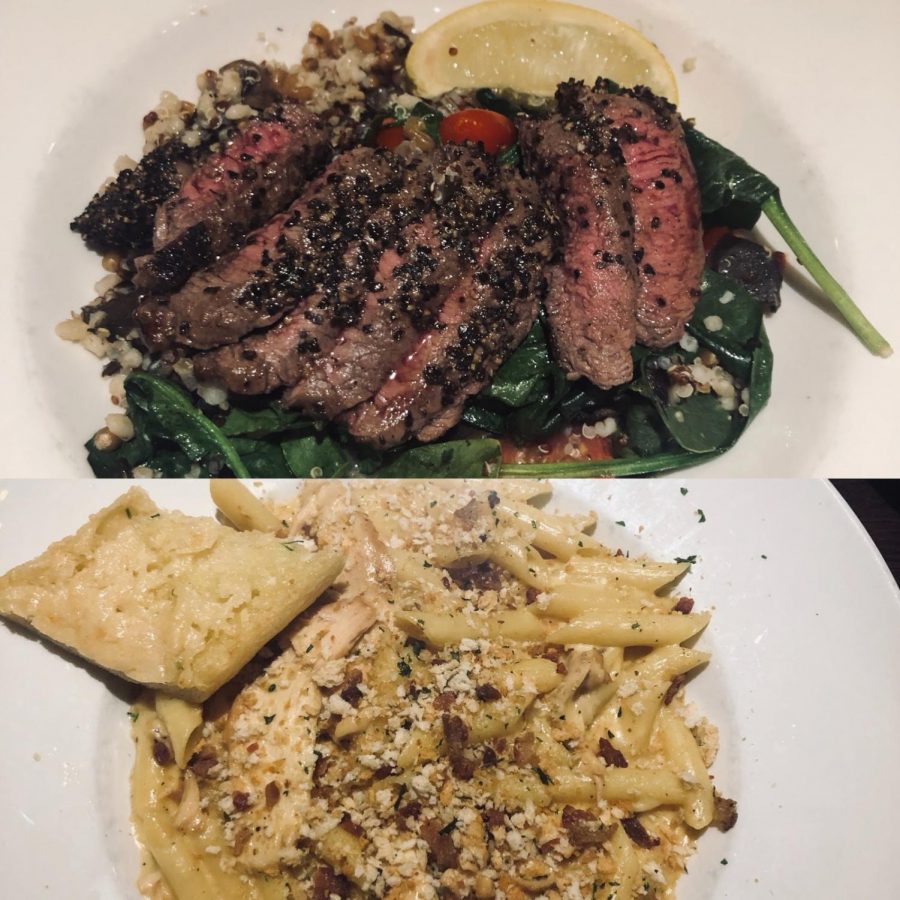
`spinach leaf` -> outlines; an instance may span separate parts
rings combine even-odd
[[[259,478],[288,478],[293,474],[286,463],[285,458],[280,446],[276,443],[270,441],[241,437],[234,437],[231,442],[248,470],[250,477]]]
[[[749,379],[753,358],[763,320],[763,305],[741,285],[732,279],[708,269],[703,272],[701,283],[701,296],[686,330],[717,355],[727,370],[745,382]],[[707,320],[712,321],[721,320],[721,327],[713,332],[706,324]]]
[[[724,408],[715,392],[703,394],[696,391],[676,404],[668,403],[668,385],[661,368],[677,361],[689,362],[693,354],[687,354],[677,345],[664,350],[641,354],[640,377],[632,383],[631,389],[653,403],[669,437],[682,449],[696,453],[707,453],[731,447],[749,422],[768,401],[771,385],[772,359],[763,324],[762,305],[737,282],[718,273],[708,271],[703,274],[701,296],[687,330],[697,338],[699,345],[715,352],[721,365],[749,389],[748,416]],[[709,326],[719,326],[713,331]]]
[[[695,128],[689,127],[685,129],[685,137],[693,164],[697,172],[702,201],[702,214],[709,220],[735,227],[751,228],[760,216],[762,203],[779,189],[767,176],[752,167],[742,158]]]
[[[435,143],[440,144],[440,139],[438,129],[443,116],[438,110],[421,100],[409,111],[409,117],[414,117],[420,119],[424,129],[429,136]]]
[[[702,394],[696,392],[676,405],[663,402],[657,402],[657,411],[664,423],[668,432],[681,448],[694,453],[705,453],[729,446],[733,443],[736,427],[742,427],[736,421],[736,413],[727,411],[723,408],[719,397],[714,393]]]
[[[286,410],[277,403],[273,403],[263,408],[255,410],[247,410],[237,407],[231,409],[222,427],[222,432],[228,437],[239,436],[269,437],[295,427],[310,423],[300,412]]]
[[[280,445],[283,456],[291,473],[297,477],[336,477],[351,473],[355,462],[354,457],[335,440],[326,434],[322,433],[285,441]]]
[[[112,458],[103,457],[104,451],[89,452],[89,460],[98,474],[106,474],[126,460],[131,470],[136,466],[148,466],[170,476],[185,475],[192,462],[207,464],[214,462],[223,463],[236,477],[248,477],[249,473],[233,445],[220,429],[198,409],[193,406],[187,394],[167,380],[144,372],[133,372],[126,378],[125,385],[129,414],[135,427],[135,439],[124,444]]]
[[[519,408],[536,399],[545,380],[551,378],[556,366],[552,359],[544,326],[540,319],[537,319],[523,342],[500,367],[489,385],[482,390],[479,396],[500,401],[510,407]]]
[[[764,325],[760,325],[759,344],[754,351],[749,383],[749,410],[748,423],[754,419],[770,398],[773,367],[773,354]]]
[[[141,466],[150,466],[166,478],[181,478],[189,475],[193,462],[176,444],[161,435],[152,436],[155,427],[149,416],[138,407],[129,410],[135,433],[133,438],[113,449],[99,450],[91,437],[85,444],[88,462],[97,478],[122,478],[131,477],[134,469]]]
[[[377,472],[378,477],[389,478],[419,478],[440,477],[445,478],[480,477],[486,474],[486,466],[492,469],[500,462],[500,444],[494,439],[478,439],[474,440],[453,440],[413,448],[402,452]]]
[[[689,151],[697,173],[702,200],[702,213],[707,224],[721,223],[733,227],[750,228],[756,223],[761,213],[765,214],[807,271],[863,344],[874,354],[886,357],[893,352],[889,344],[820,261],[786,211],[776,184],[741,157],[693,127],[684,129]]]
[[[663,425],[652,404],[648,402],[637,401],[628,406],[624,417],[625,427],[625,432],[628,438],[627,449],[636,456],[645,457],[653,457],[663,453],[665,446],[662,434],[664,430]]]

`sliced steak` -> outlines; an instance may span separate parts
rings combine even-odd
[[[619,149],[600,110],[584,96],[580,85],[571,82],[560,86],[557,93],[557,112],[546,120],[526,120],[519,127],[526,169],[535,176],[549,197],[555,198],[562,234],[562,259],[548,271],[549,291],[545,302],[556,357],[571,379],[584,376],[604,389],[629,381],[632,376],[631,348],[635,342],[638,283],[632,243],[633,224],[627,181]]]
[[[405,229],[398,243],[383,254],[375,280],[379,289],[368,294],[359,323],[344,330],[332,351],[308,369],[307,376],[285,394],[286,405],[305,409],[312,414],[332,418],[373,396],[401,360],[414,349],[422,333],[432,326],[446,298],[473,257],[472,236],[480,234],[496,216],[497,198],[484,154],[473,146],[447,145],[438,149],[431,158],[430,183],[425,187],[434,209],[421,221],[415,221]]]
[[[374,396],[343,416],[352,436],[380,447],[392,447],[414,436],[423,441],[434,440],[459,421],[466,399],[484,386],[511,351],[521,342],[533,323],[545,286],[542,271],[550,257],[552,224],[535,185],[478,154],[463,160],[463,177],[476,179],[486,188],[483,202],[467,209],[458,206],[456,216],[448,216],[448,235],[453,217],[461,268],[459,279],[442,306],[436,323],[422,336],[410,354],[400,361]],[[452,198],[439,205],[451,212]]]
[[[223,258],[208,269],[194,274],[182,289],[169,297],[147,300],[138,307],[135,316],[148,347],[152,350],[162,350],[176,341],[184,345],[205,348],[236,340],[260,325],[274,323],[283,315],[288,301],[281,297],[273,297],[269,303],[257,302],[249,289],[255,283],[256,273],[263,271],[264,261],[269,259],[288,219],[288,214],[281,214],[251,235],[239,251]]]
[[[288,206],[298,195],[308,179],[323,167],[331,152],[327,130],[319,118],[298,104],[285,102],[271,108],[258,118],[250,121],[230,139],[223,151],[210,157],[183,182],[178,193],[161,204],[155,214],[154,245],[156,252],[139,263],[135,283],[140,290],[167,293],[179,288],[194,270],[206,267],[219,256],[237,246],[248,233]]]
[[[194,357],[194,373],[200,381],[219,380],[229,390],[239,394],[250,395],[268,394],[293,383],[299,378],[303,370],[304,358],[301,348],[311,346],[308,331],[309,321],[305,315],[305,306],[292,311],[273,327],[259,334],[252,335],[239,343],[226,346]]]
[[[251,236],[244,248],[192,277],[183,289],[164,301],[146,304],[137,312],[148,343],[157,348],[174,339],[177,343],[202,350],[237,342],[246,335],[275,323],[302,302],[307,334],[301,336],[303,353],[327,352],[342,329],[359,321],[383,247],[396,242],[403,227],[427,208],[425,185],[429,172],[427,157],[408,145],[402,153],[360,148],[338,156],[290,208]]]
[[[411,299],[415,286],[396,271],[403,269],[403,261],[395,248],[389,248],[383,253],[377,269],[378,290],[367,293],[359,323],[343,332],[329,354],[322,355],[285,394],[284,405],[305,409],[316,415],[331,419],[374,394],[390,371],[396,357],[405,355],[416,339],[416,333],[398,295],[403,293]],[[409,239],[424,241],[417,246],[430,249],[424,242],[427,238],[423,224],[409,227]],[[431,264],[434,257],[430,254],[426,264]]]
[[[695,171],[686,145],[680,120],[674,106],[645,89],[635,89],[619,94],[607,93],[601,80],[591,93],[610,121],[620,146],[631,185],[635,224],[634,242],[641,282],[637,303],[637,341],[651,347],[665,347],[679,340],[699,298],[699,286],[704,263],[701,220],[701,200]]]
[[[146,252],[152,247],[155,214],[160,204],[178,191],[184,180],[192,170],[201,148],[191,149],[176,138],[147,153],[134,168],[121,170],[114,182],[94,196],[86,208],[71,224],[72,230],[81,234],[89,247],[99,252],[116,251],[121,253]]]

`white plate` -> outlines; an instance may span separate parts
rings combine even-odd
[[[786,900],[900,896],[892,799],[900,795],[896,748],[900,745],[900,653],[900,594],[868,537],[835,492],[822,481],[695,481],[675,482],[557,482],[556,500],[563,509],[596,509],[601,516],[597,535],[611,545],[664,558],[698,555],[687,586],[701,608],[715,607],[715,616],[699,645],[713,653],[713,662],[688,687],[692,698],[721,728],[721,752],[714,771],[722,793],[738,798],[740,818],[732,832],[704,835],[678,896],[684,899],[774,897]],[[135,897],[136,853],[128,831],[127,783],[131,751],[123,688],[68,657],[0,624],[0,792],[6,814],[0,818],[0,857],[5,897],[114,898]],[[9,495],[0,505],[0,571],[39,552],[125,488],[124,482],[8,482]],[[158,502],[196,514],[212,511],[205,483],[152,482],[148,488]]]
[[[128,5],[112,0],[54,3],[49,0],[12,0],[3,5],[0,54],[8,71],[21,73],[3,106],[16,134],[4,143],[4,201],[0,215],[0,258],[7,328],[0,378],[6,389],[1,409],[9,439],[0,448],[0,471],[9,476],[74,476],[88,473],[82,445],[111,409],[97,362],[79,347],[63,344],[53,334],[53,325],[89,300],[102,269],[67,226],[123,153],[140,154],[140,119],[164,88],[193,99],[195,73],[239,56],[295,58],[312,16],[334,26],[352,14],[370,20],[384,0],[332,0],[328,5],[273,0],[217,0],[202,4],[181,0]],[[900,6],[891,0],[869,0],[864,10],[840,0],[724,4],[719,0],[592,0],[640,27],[662,47],[680,77],[683,113],[696,117],[705,131],[744,154],[780,184],[789,209],[826,262],[892,342],[900,347],[900,306],[893,295],[900,280],[900,258],[888,240],[900,200],[895,166],[900,154],[900,134],[891,79],[877,76],[894,56]],[[884,414],[900,383],[900,355],[888,361],[874,358],[829,313],[786,288],[783,308],[769,323],[776,362],[773,400],[736,448],[701,470],[707,475],[888,475],[896,473],[900,418]],[[433,7],[409,2],[393,4],[399,12],[416,12],[421,26],[462,3],[452,0]],[[694,58],[694,72],[681,74],[682,62]]]

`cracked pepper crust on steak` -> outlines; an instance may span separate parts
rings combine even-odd
[[[634,230],[635,257],[638,262],[641,283],[637,303],[637,341],[649,347],[662,348],[679,340],[699,298],[699,287],[705,259],[702,236],[700,191],[679,118],[674,106],[643,88],[619,94],[605,94],[596,87],[592,95],[613,126],[624,160],[631,186],[635,225]]]
[[[636,342],[653,347],[665,347],[680,339],[699,297],[699,284],[704,262],[699,188],[674,106],[642,89],[611,94],[609,84],[600,79],[592,89],[572,80],[558,87],[554,113],[546,120],[522,119],[520,125],[526,170],[536,178],[557,209],[563,234],[561,261],[550,270],[547,309],[556,356],[571,377],[585,376],[603,389],[628,382],[632,376],[631,346]]]
[[[222,152],[210,156],[182,183],[178,192],[159,206],[154,217],[153,254],[137,261],[136,286],[143,291],[170,292],[183,285],[192,271],[206,266],[241,243],[247,233],[263,224],[289,205],[309,178],[324,165],[332,152],[328,131],[319,117],[307,111],[300,104],[283,102],[272,106],[231,139]]]
[[[422,441],[434,440],[459,421],[466,400],[487,384],[501,363],[528,333],[547,288],[543,271],[551,255],[552,222],[533,182],[486,157],[466,159],[462,169],[476,179],[483,179],[488,192],[479,216],[473,220],[474,232],[459,231],[466,243],[460,248],[471,261],[444,303],[435,325],[422,336],[414,350],[391,374],[374,397],[343,416],[352,436],[381,447],[392,447],[413,436]],[[486,220],[491,226],[486,235],[477,225]]]
[[[557,113],[546,120],[522,120],[519,127],[526,169],[538,182],[548,197],[555,198],[562,234],[561,259],[548,270],[549,291],[545,302],[556,357],[571,379],[584,376],[605,389],[632,379],[631,348],[635,341],[638,282],[633,253],[633,217],[631,213],[629,186],[620,151],[603,116],[593,105],[582,103],[577,93],[559,93]]]

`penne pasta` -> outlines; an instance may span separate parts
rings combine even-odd
[[[686,724],[679,677],[706,663],[710,654],[681,645],[704,630],[710,614],[671,612],[671,601],[655,592],[680,576],[685,567],[617,556],[579,530],[591,523],[537,511],[526,502],[533,492],[448,482],[431,492],[418,485],[305,488],[295,510],[283,509],[294,533],[325,551],[339,545],[346,558],[344,572],[328,593],[284,631],[270,659],[266,648],[236,682],[199,707],[159,695],[154,705],[141,707],[133,785],[136,828],[173,900],[330,896],[379,897],[436,896],[443,890],[474,897],[545,895],[633,900],[660,886],[669,897],[697,833],[713,820],[714,799],[707,765],[716,740],[705,724],[703,750]],[[243,495],[233,491],[220,502],[237,518]]]
[[[225,518],[238,530],[253,530],[265,532],[277,533],[285,527],[282,521],[240,481],[228,479],[212,479],[210,483],[210,493],[214,503]]]
[[[708,623],[710,617],[708,613],[684,615],[637,612],[625,616],[604,611],[589,612],[581,618],[551,631],[546,637],[549,642],[564,644],[589,644],[602,647],[615,646],[624,647],[680,644],[700,632]]]

